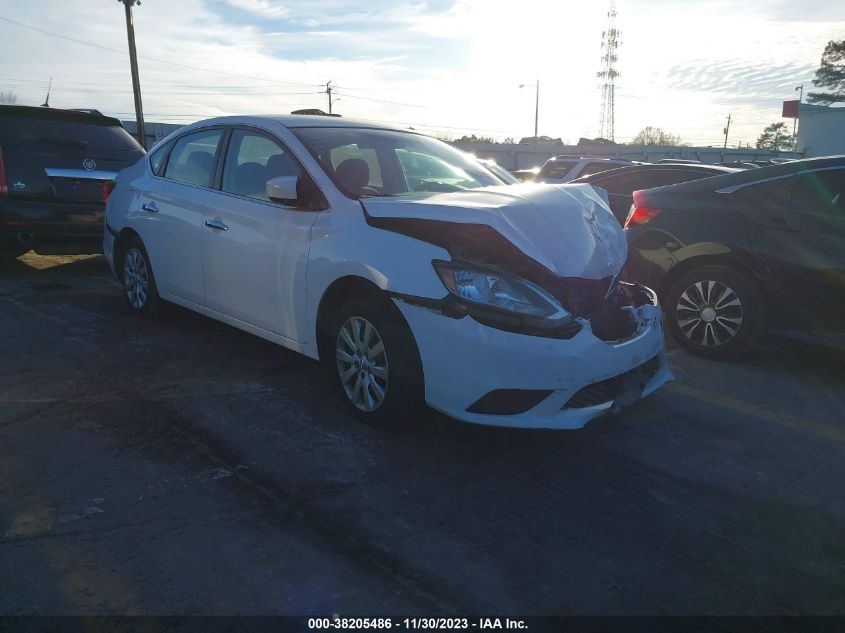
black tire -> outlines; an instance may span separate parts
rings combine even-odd
[[[404,427],[421,412],[425,409],[423,373],[417,345],[407,324],[396,306],[387,298],[373,295],[366,298],[356,298],[345,303],[338,311],[326,333],[327,364],[331,367],[342,397],[360,418],[373,426],[399,428]],[[383,401],[373,410],[363,410],[355,401],[349,390],[353,385],[348,382],[344,384],[341,373],[355,367],[341,356],[341,352],[349,352],[353,349],[341,333],[342,327],[359,323],[362,339],[365,325],[356,319],[371,324],[375,334],[383,343],[384,354],[375,356],[371,361],[368,354],[358,353],[367,359],[368,367],[357,367],[357,376],[363,380],[359,396],[364,399],[365,388],[375,401],[378,386],[384,389]],[[375,370],[383,366],[387,371],[387,381],[380,380]],[[368,377],[376,386],[369,387],[364,382]]]
[[[745,273],[730,267],[718,265],[707,265],[688,271],[675,281],[668,292],[664,306],[668,328],[677,342],[689,352],[708,359],[723,360],[738,356],[746,352],[755,342],[763,330],[765,322],[765,308],[762,294],[753,279]]]
[[[153,271],[148,254],[140,238],[133,236],[120,250],[120,277],[124,291],[124,296],[131,311],[140,317],[149,318],[153,316],[159,305],[160,301]],[[142,285],[145,277],[145,292],[139,293],[137,283]]]

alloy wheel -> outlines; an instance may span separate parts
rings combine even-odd
[[[138,249],[133,247],[128,250],[124,259],[124,265],[123,276],[124,288],[128,299],[133,308],[140,310],[145,307],[149,294],[149,273],[145,257]]]
[[[715,347],[723,345],[734,339],[739,331],[743,321],[743,307],[739,295],[730,287],[724,283],[712,280],[701,280],[691,285],[679,296],[675,310],[675,315],[678,326],[687,339],[698,345],[705,347]]]
[[[351,403],[360,410],[368,413],[376,411],[384,402],[388,387],[388,361],[382,337],[373,324],[360,316],[352,316],[346,320],[339,330],[336,346],[336,362],[341,384]]]

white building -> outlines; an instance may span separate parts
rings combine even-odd
[[[802,103],[800,106],[797,137],[797,151],[807,158],[834,155],[845,155],[845,107],[828,107]]]

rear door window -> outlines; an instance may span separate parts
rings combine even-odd
[[[790,195],[794,178],[777,178],[757,183],[753,183],[738,189],[735,195],[747,205],[754,208],[755,212],[764,212],[772,210],[777,207],[789,207]]]
[[[707,172],[679,169],[661,170],[642,170],[631,173],[623,173],[605,177],[600,176],[591,180],[592,184],[606,189],[609,193],[629,195],[634,191],[659,187],[686,182],[714,175]]]
[[[222,133],[222,129],[211,129],[187,134],[176,141],[166,165],[165,177],[174,180],[188,184],[206,187],[210,187],[212,183],[217,152]]]
[[[803,212],[845,218],[845,168],[832,170],[804,173],[792,178],[793,183],[791,188],[790,207]]]
[[[675,169],[669,170],[655,170],[645,175],[642,185],[636,188],[652,188],[666,186],[695,180],[715,174],[693,170]]]

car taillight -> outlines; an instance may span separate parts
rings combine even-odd
[[[3,157],[2,148],[0,148],[0,195],[4,195],[8,194],[8,188]]]
[[[112,192],[116,185],[115,181],[111,180],[108,180],[103,183],[103,204],[107,203],[110,193]]]
[[[624,224],[624,228],[626,229],[633,225],[639,225],[646,224],[660,213],[660,209],[652,207],[646,206],[640,191],[635,191],[633,194],[634,202],[631,208]]]

